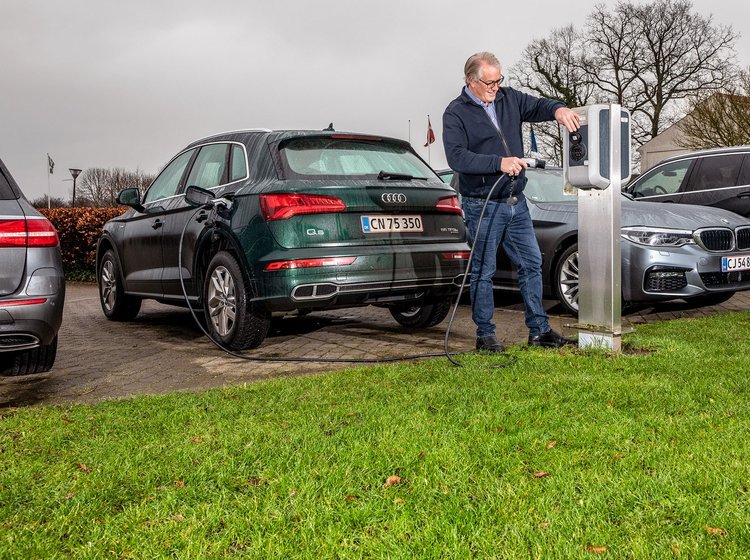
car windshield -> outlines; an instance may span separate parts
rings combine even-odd
[[[309,179],[338,178],[377,178],[382,171],[384,176],[393,175],[407,175],[418,179],[435,178],[435,174],[429,166],[421,160],[404,145],[377,138],[371,139],[352,137],[345,138],[327,137],[314,137],[293,139],[281,144],[279,151],[286,178],[305,178]]]
[[[524,191],[525,196],[529,199],[536,202],[551,202],[572,201],[576,200],[576,192],[568,193],[563,191],[563,183],[562,170],[558,168],[551,169],[527,169],[526,174],[528,181]]]

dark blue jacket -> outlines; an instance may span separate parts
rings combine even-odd
[[[492,186],[500,175],[500,158],[509,156],[524,157],[521,123],[554,120],[554,112],[565,105],[561,101],[534,97],[508,87],[499,88],[494,102],[499,125],[502,130],[511,153],[507,154],[499,134],[483,107],[476,104],[463,89],[460,96],[450,103],[443,114],[443,141],[449,167],[459,173],[459,191],[463,196],[486,198]],[[493,199],[507,198],[510,194],[511,182],[509,177],[503,176],[493,194]],[[521,192],[526,181],[522,172],[514,189],[515,194]]]

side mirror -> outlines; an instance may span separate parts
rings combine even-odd
[[[185,201],[191,206],[196,207],[200,207],[215,201],[215,194],[206,189],[195,186],[188,186],[185,192]]]
[[[144,208],[141,203],[140,192],[138,188],[126,188],[119,192],[116,201],[119,204],[129,206],[140,212],[144,212]]]

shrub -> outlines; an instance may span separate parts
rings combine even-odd
[[[42,208],[38,210],[50,220],[57,230],[60,240],[63,264],[67,279],[91,280],[95,279],[96,253],[96,247],[100,233],[105,222],[123,213],[125,209],[121,207],[112,208],[54,208],[50,209]]]

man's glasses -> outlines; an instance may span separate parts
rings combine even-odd
[[[499,79],[494,81],[486,81],[479,79],[477,80],[489,88],[498,87],[498,89],[504,80],[504,76],[502,75],[501,74]]]

